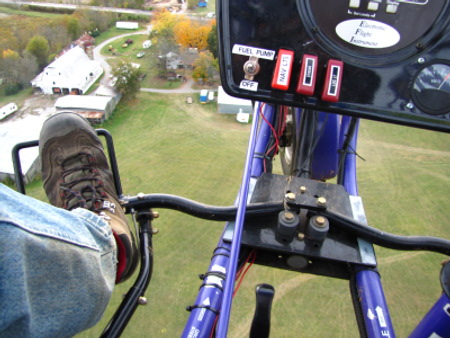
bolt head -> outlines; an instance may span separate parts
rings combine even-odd
[[[148,299],[145,297],[141,296],[140,298],[139,296],[138,303],[140,305],[147,305],[148,303]]]
[[[326,206],[327,201],[325,197],[318,197],[317,200],[317,204],[320,206]]]
[[[294,193],[290,192],[289,194],[288,192],[285,196],[286,199],[291,200],[295,200],[295,196],[296,197]]]

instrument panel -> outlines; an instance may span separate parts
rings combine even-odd
[[[444,0],[223,0],[218,3],[218,18],[221,74],[224,90],[230,95],[255,100],[350,115],[446,132],[450,132],[450,2]]]

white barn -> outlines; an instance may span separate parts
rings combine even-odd
[[[68,95],[59,98],[55,104],[56,112],[69,111],[76,112],[84,117],[93,124],[98,124],[102,123],[110,117],[115,109],[116,103],[112,97],[108,96],[100,96],[92,95],[80,96]]]
[[[85,94],[88,90],[103,73],[103,69],[100,62],[91,60],[89,58],[82,48],[76,46],[66,52],[50,64],[35,78],[31,82],[34,91],[46,94]]]

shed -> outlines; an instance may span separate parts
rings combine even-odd
[[[60,98],[55,102],[55,107],[58,112],[65,111],[72,111],[81,115],[93,124],[100,124],[109,118],[112,114],[116,105],[116,104],[113,98],[109,96],[94,96],[96,95],[80,96],[68,95]]]
[[[138,22],[131,22],[121,21],[117,21],[116,24],[116,28],[121,29],[128,29],[132,30],[140,28]]]
[[[219,113],[223,113],[234,114],[243,113],[252,114],[253,110],[251,100],[242,99],[230,96],[223,90],[222,86],[218,86],[218,109]]]
[[[66,52],[61,56],[46,67],[43,72],[31,81],[34,91],[39,91],[45,94],[85,94],[88,90],[103,73],[103,69],[100,62],[91,60],[89,58],[82,48],[76,46]]]

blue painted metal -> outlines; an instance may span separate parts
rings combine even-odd
[[[409,337],[411,338],[434,337],[450,337],[450,299],[444,292],[439,299],[430,310]]]
[[[259,128],[258,133],[255,150],[255,155],[252,161],[251,177],[258,177],[264,172],[263,159],[269,139],[272,133],[270,126],[263,120],[261,120],[261,124]],[[273,125],[273,121],[275,113],[275,110],[273,105],[258,103],[255,110],[254,109],[254,114],[259,114],[261,108],[265,118],[269,123]]]
[[[356,171],[356,152],[351,153],[341,154],[339,156],[346,156],[343,162],[345,169],[343,175],[343,184],[347,191],[351,195],[358,196],[357,176]],[[352,118],[348,116],[343,116],[340,130],[339,143],[339,149],[342,149],[343,144],[347,133],[350,122]],[[358,125],[353,137],[350,143],[350,147],[356,151],[358,133],[359,125],[359,120]]]
[[[334,114],[319,112],[318,123],[316,129],[315,138],[317,142],[314,149],[312,162],[311,166],[312,170],[312,179],[323,180],[331,179],[337,175],[338,163],[339,155],[336,146],[339,140],[339,132],[340,116]]]
[[[254,156],[259,120],[259,116],[258,111],[254,110],[252,128],[250,134],[249,143],[244,171],[239,194],[238,207],[234,230],[230,256],[226,279],[222,305],[217,328],[216,337],[221,338],[225,338],[227,335],[228,327],[230,316],[232,297],[234,290],[235,279],[243,227],[248,195],[252,161]]]
[[[221,304],[223,295],[224,279],[226,274],[226,270],[229,262],[229,255],[231,248],[231,244],[226,242],[221,239],[215,251],[207,272],[205,276],[197,297],[188,320],[181,337],[192,337],[205,338],[209,337],[217,317]]]
[[[380,276],[376,271],[364,270],[356,273],[358,295],[360,299],[366,329],[368,337],[380,337],[393,338],[395,335],[392,323],[382,287]]]

